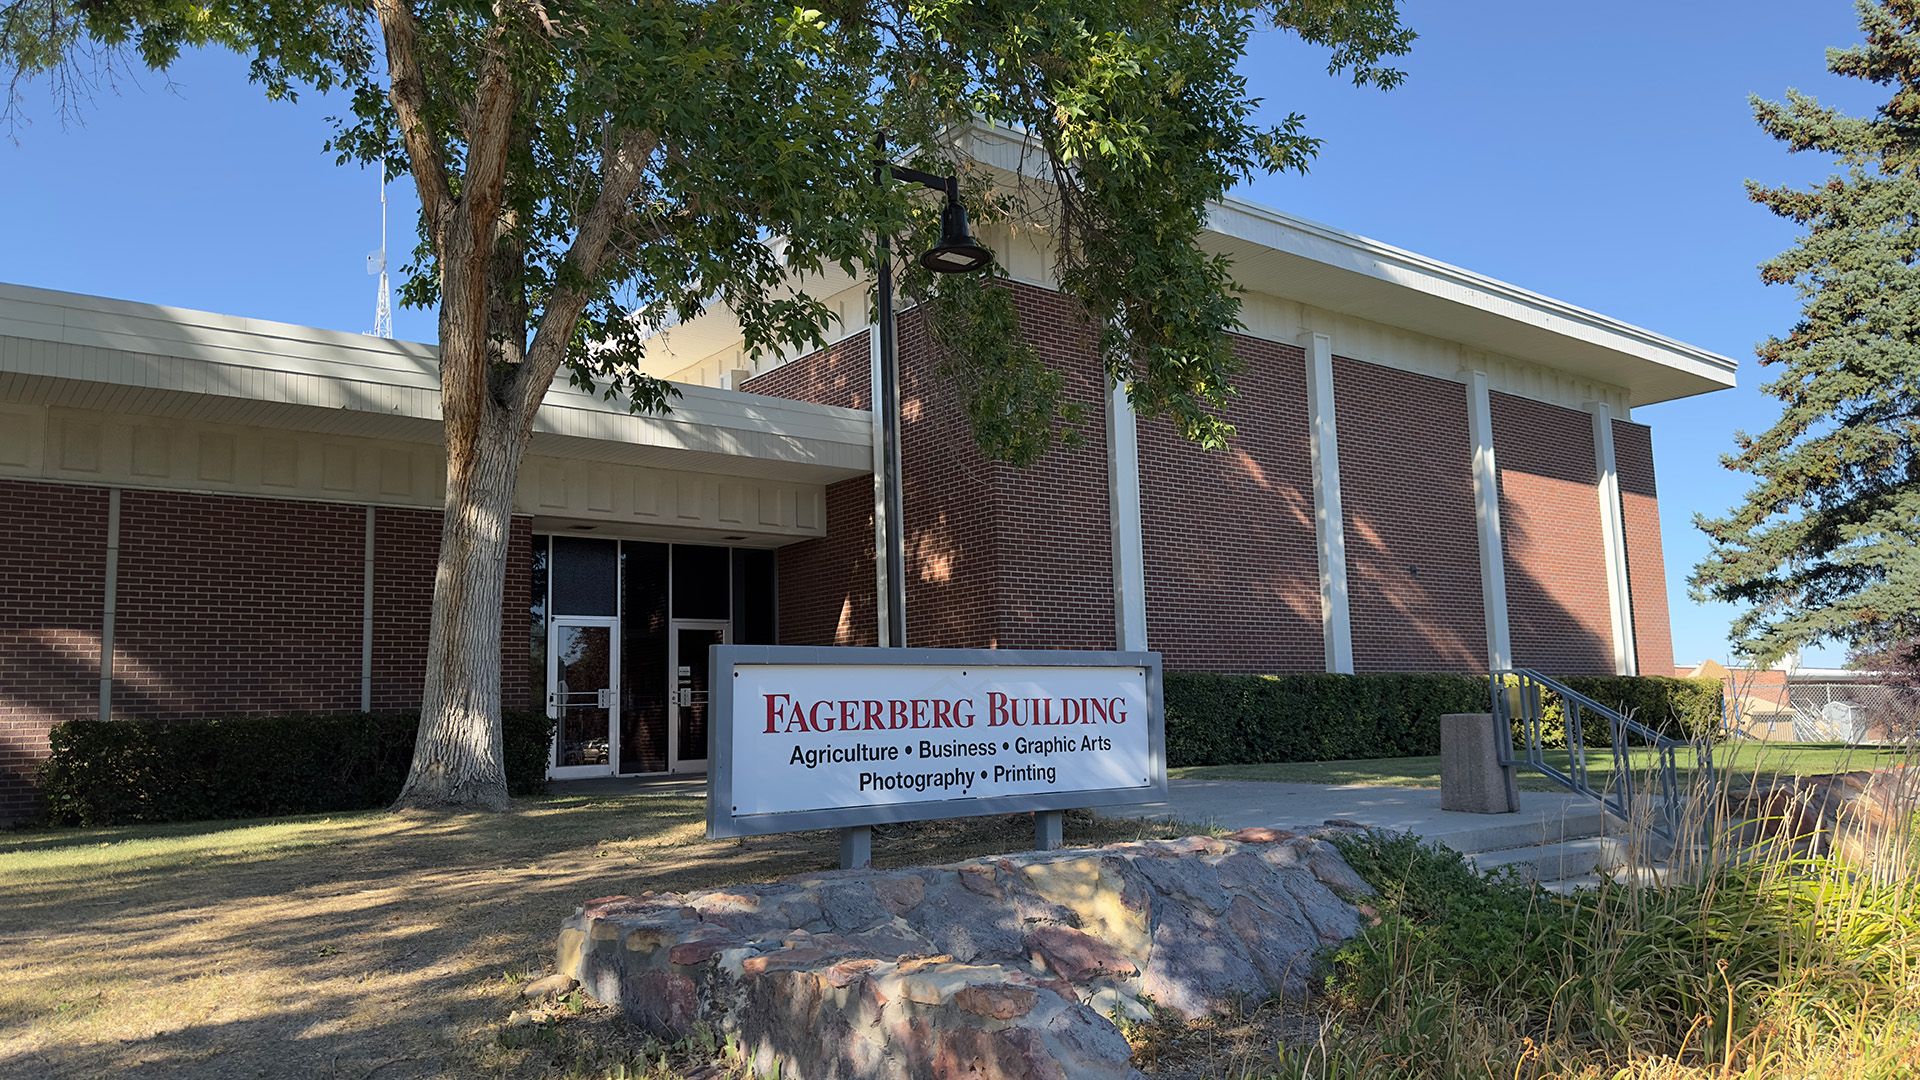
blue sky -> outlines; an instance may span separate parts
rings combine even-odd
[[[1405,18],[1423,36],[1402,64],[1411,77],[1393,93],[1357,89],[1324,73],[1325,55],[1273,32],[1258,37],[1243,68],[1274,119],[1299,110],[1326,144],[1311,173],[1259,179],[1242,192],[1255,200],[1477,271],[1742,360],[1738,390],[1636,410],[1635,419],[1653,425],[1677,660],[1726,659],[1728,609],[1692,604],[1683,580],[1706,550],[1690,516],[1727,510],[1745,485],[1717,464],[1736,429],[1763,430],[1777,414],[1777,403],[1758,392],[1752,344],[1791,325],[1798,303],[1791,291],[1760,286],[1754,265],[1793,243],[1794,229],[1745,199],[1742,180],[1803,184],[1827,174],[1827,160],[1787,154],[1752,124],[1747,95],[1780,96],[1789,85],[1860,113],[1884,100],[1885,91],[1825,74],[1823,49],[1858,40],[1853,8],[1841,2],[1636,2],[1590,5],[1410,0]],[[16,145],[0,141],[0,205],[10,207],[0,280],[351,331],[371,329],[376,288],[364,258],[379,242],[378,176],[334,163],[320,148],[338,105],[310,94],[297,105],[266,102],[230,54],[189,55],[168,77],[143,74],[97,96],[76,123],[63,124],[41,90],[30,91]],[[392,264],[396,270],[411,246],[415,205],[404,179],[389,186]],[[433,341],[432,313],[395,308],[395,336]],[[1837,663],[1838,652],[1819,650],[1806,663]]]

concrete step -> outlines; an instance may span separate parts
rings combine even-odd
[[[1603,884],[1604,878],[1596,872],[1552,881],[1541,882],[1541,887],[1547,891],[1559,895],[1569,895],[1577,890],[1597,889]]]
[[[1575,806],[1559,813],[1545,814],[1522,813],[1507,815],[1487,815],[1487,822],[1450,830],[1436,830],[1422,834],[1424,838],[1470,856],[1477,853],[1530,847],[1598,836],[1618,829],[1601,808],[1596,806]]]
[[[1625,845],[1615,837],[1589,836],[1538,845],[1472,853],[1466,857],[1480,872],[1487,873],[1506,867],[1514,867],[1526,878],[1544,883],[1574,878],[1619,866],[1624,862]]]

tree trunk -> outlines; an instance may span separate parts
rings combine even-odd
[[[489,398],[483,405],[475,440],[448,440],[448,476],[440,559],[437,573],[419,734],[409,778],[393,809],[425,808],[508,809],[501,731],[501,638],[512,507],[525,437],[502,406]]]

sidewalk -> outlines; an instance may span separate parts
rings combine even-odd
[[[1315,784],[1170,779],[1167,801],[1091,808],[1102,816],[1177,821],[1199,826],[1214,825],[1230,830],[1253,826],[1290,827],[1319,826],[1333,818],[1393,831],[1409,831],[1465,853],[1534,844],[1590,824],[1597,832],[1601,812],[1592,801],[1573,795],[1521,791],[1518,814],[1481,814],[1442,810],[1440,789],[1356,785],[1324,786]]]

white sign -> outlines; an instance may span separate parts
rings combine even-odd
[[[711,820],[888,809],[879,821],[1072,806],[1074,793],[1099,792],[1104,803],[1131,801],[1157,793],[1165,779],[1156,759],[1155,718],[1157,658],[1145,653],[1148,663],[1075,665],[874,663],[755,663],[741,657],[713,674],[728,683],[726,711],[714,719],[727,727],[715,744],[727,749],[724,789],[713,790],[727,805],[712,807]],[[754,833],[819,824],[776,825],[764,820],[752,826]],[[912,650],[917,658],[942,655],[938,650]],[[804,650],[870,654],[879,650]],[[747,648],[724,647],[730,660]]]

